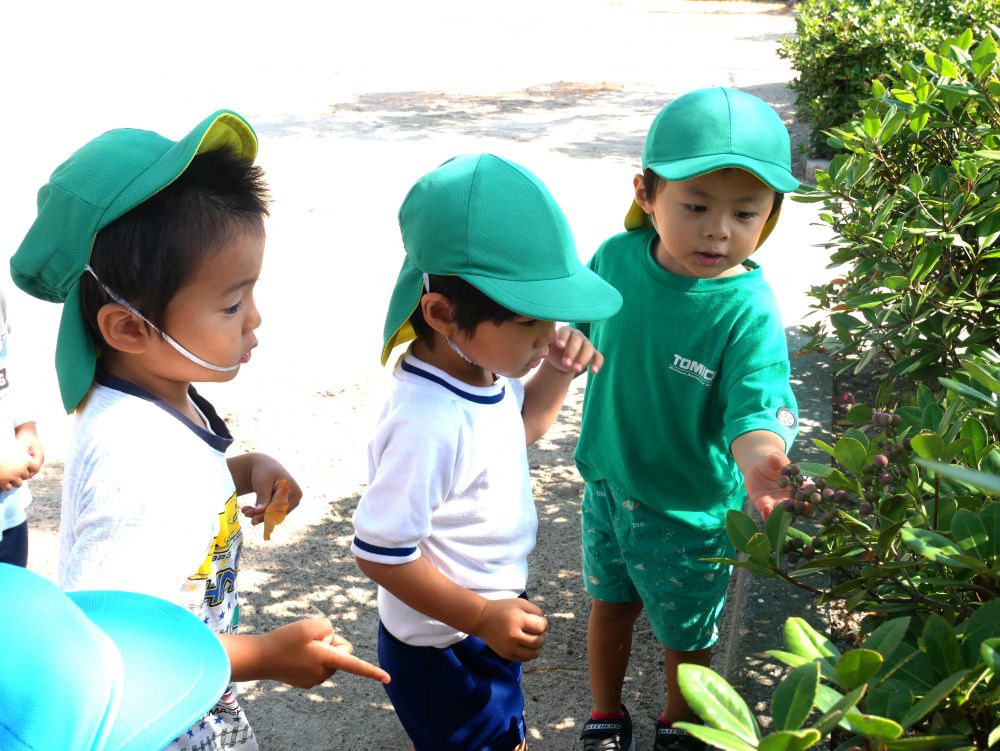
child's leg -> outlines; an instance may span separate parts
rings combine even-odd
[[[687,663],[710,667],[711,657],[711,649],[707,648],[694,651],[679,651],[664,647],[664,658],[666,685],[666,698],[664,711],[660,718],[661,723],[669,727],[680,721],[698,721],[683,696],[677,680],[677,669],[680,664]]]
[[[594,598],[588,623],[588,662],[593,701],[593,711],[600,714],[610,714],[620,711],[623,685],[631,650],[634,623],[642,608],[642,601],[622,602],[605,602]]]

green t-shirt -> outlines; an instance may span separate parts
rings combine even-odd
[[[585,481],[606,479],[619,485],[636,498],[665,512],[683,512],[696,527],[717,526],[729,508],[741,508],[744,496],[741,475],[729,449],[733,440],[745,432],[761,429],[777,433],[789,448],[798,428],[797,407],[791,387],[787,346],[775,298],[757,265],[747,260],[745,273],[717,279],[701,279],[676,275],[659,266],[652,254],[653,229],[625,232],[607,240],[590,261],[590,267],[621,292],[625,302],[619,313],[607,320],[578,326],[607,358],[601,372],[588,378],[576,463]]]

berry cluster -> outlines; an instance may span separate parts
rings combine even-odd
[[[896,429],[902,422],[900,415],[877,411],[871,415],[871,423],[881,430],[881,444],[873,444],[880,452],[868,458],[854,478],[857,482],[856,489],[860,492],[831,487],[823,477],[810,478],[803,475],[799,464],[791,463],[784,467],[778,480],[779,486],[788,490],[789,494],[782,504],[784,510],[792,514],[792,525],[801,517],[812,517],[819,513],[817,520],[821,528],[830,527],[840,518],[840,514],[853,512],[863,517],[876,513],[883,498],[896,493],[907,477],[911,448],[909,438],[898,442]],[[794,565],[801,558],[811,558],[823,550],[825,533],[821,530],[809,541],[802,535],[789,535],[784,550],[788,562]]]

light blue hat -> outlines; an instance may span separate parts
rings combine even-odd
[[[206,714],[221,696],[230,679],[230,664],[220,641],[197,617],[173,603],[138,593],[115,591],[86,591],[63,593],[54,583],[20,567],[0,563],[0,589],[5,605],[0,624],[0,749],[7,751],[149,751],[163,748]]]

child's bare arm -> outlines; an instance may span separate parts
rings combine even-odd
[[[266,454],[254,452],[230,458],[227,463],[239,496],[253,491],[256,495],[255,506],[242,506],[242,513],[251,519],[251,523],[255,525],[263,521],[264,511],[277,491],[280,481],[284,479],[288,481],[288,512],[294,510],[301,500],[303,493],[301,488],[289,472],[278,461]]]
[[[329,619],[317,617],[293,622],[262,635],[223,634],[219,637],[230,659],[233,681],[261,680],[265,679],[274,680],[301,688],[310,688],[323,682],[338,670],[387,683],[390,677],[384,670],[352,655],[353,647],[349,642],[333,633]]]
[[[596,374],[603,364],[604,358],[582,332],[571,327],[562,327],[558,332],[541,367],[526,384],[522,414],[525,426],[526,442],[529,446],[542,437],[556,419],[564,401],[570,383],[575,376],[587,370]]]
[[[356,557],[359,567],[366,575],[412,608],[463,632],[479,637],[504,659],[527,661],[537,658],[544,643],[548,622],[538,606],[522,598],[489,600],[454,583],[439,571],[426,558],[422,557],[408,563],[397,565],[382,564]]]
[[[784,440],[776,434],[766,430],[755,430],[740,435],[732,443],[731,450],[735,460],[743,476],[747,494],[752,504],[765,521],[775,506],[789,494],[778,483],[781,468],[790,461],[785,452]]]

